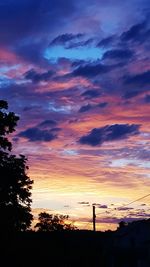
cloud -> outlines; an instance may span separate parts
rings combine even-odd
[[[31,80],[36,83],[38,83],[42,81],[49,81],[50,79],[54,74],[54,72],[50,70],[43,73],[38,73],[33,69],[32,69],[28,71],[24,74],[25,79],[30,80]]]
[[[125,99],[129,99],[137,96],[137,94],[138,96],[140,92],[136,90],[129,90],[131,91],[127,91],[123,96]]]
[[[66,0],[64,5],[61,0],[50,1],[46,0],[22,0],[21,2],[18,0],[12,1],[2,0],[0,4],[0,37],[0,45],[9,47],[10,50],[14,52],[26,61],[36,63],[40,63],[40,67],[42,64],[48,64],[47,60],[43,58],[44,51],[47,47],[49,43],[50,38],[57,34],[57,30],[60,29],[60,24],[62,29],[64,29],[66,22],[66,18],[72,20],[72,16],[75,14],[78,9],[76,4],[71,0]]]
[[[126,41],[129,42],[127,41],[136,42],[142,42],[147,41],[148,38],[149,40],[150,30],[150,29],[147,29],[147,23],[145,20],[144,22],[134,25],[128,30],[122,33],[121,38],[122,41]]]
[[[56,121],[51,119],[52,120],[46,120],[39,124],[39,127],[45,128],[54,126],[58,123]]]
[[[41,39],[35,40],[37,39],[33,39],[29,41],[31,42],[18,42],[12,49],[15,54],[24,60],[24,61],[33,63],[40,66],[44,66],[44,67],[49,65],[49,64],[48,60],[43,57],[43,52],[47,46],[46,41],[42,39],[41,41]]]
[[[67,43],[69,44],[65,47],[68,49],[70,49],[82,47],[86,47],[87,45],[87,47],[91,46],[94,41],[94,39],[92,38],[90,38],[84,41],[77,42],[73,42]]]
[[[89,202],[83,201],[82,202],[78,202],[78,204],[85,205],[89,205]]]
[[[75,34],[70,33],[66,33],[61,35],[60,35],[55,38],[51,41],[49,45],[50,47],[55,46],[62,46],[66,48],[66,49],[70,49],[82,47],[86,47],[92,45],[93,41],[94,43],[94,38],[86,38],[85,40],[85,34],[81,33]]]
[[[146,95],[144,99],[144,102],[149,104],[150,102],[150,95]]]
[[[105,108],[108,104],[107,102],[103,102],[96,105],[93,105],[89,104],[82,106],[79,110],[80,113],[86,112],[92,109],[92,110],[96,110],[96,108],[101,108],[101,109]]]
[[[95,90],[91,90],[93,89],[89,90],[88,90],[81,94],[83,95],[80,96],[85,96],[87,98],[94,98],[99,97],[101,93],[99,91]]]
[[[139,129],[140,125],[132,124],[133,125],[125,124],[115,124],[113,125],[109,125],[99,128],[95,128],[88,134],[84,136],[83,136],[79,139],[79,143],[81,144],[95,146],[100,145],[104,142],[111,141],[115,141],[125,139],[131,136],[131,135],[135,135],[139,133]]]
[[[132,210],[134,208],[130,207],[121,207],[117,208],[114,208],[120,211]]]
[[[109,104],[106,102],[102,102],[103,103],[99,103],[97,106],[97,107],[104,108]]]
[[[85,112],[91,109],[92,109],[93,106],[89,104],[86,105],[81,107],[79,110],[80,113]]]
[[[124,79],[125,84],[131,84],[139,86],[143,86],[148,85],[150,84],[150,71],[148,71],[138,74],[130,76],[125,77],[125,81]]]
[[[98,64],[88,63],[90,64],[84,65],[86,66],[81,66],[74,70],[72,74],[72,75],[76,77],[77,76],[81,76],[85,77],[90,78],[94,77],[98,75],[108,73],[111,69],[112,71],[113,66],[108,66],[100,63]]]
[[[105,52],[102,59],[109,59],[124,60],[128,60],[132,58],[133,56],[133,52],[131,50],[127,49],[112,49],[114,50],[109,50]]]
[[[62,130],[61,128],[57,127],[53,128],[51,128],[51,132],[58,132]]]
[[[76,6],[73,1],[67,0],[65,1],[65,5],[63,5],[61,0],[50,1],[44,0],[43,1],[37,0],[36,1],[32,0],[13,1],[1,0],[0,17],[0,24],[1,26],[0,30],[1,38],[1,42],[4,42],[10,45],[10,42],[14,42],[24,40],[30,36],[33,36],[33,38],[45,36],[45,33],[53,32],[59,27],[61,22],[61,28],[65,24],[64,19],[64,13],[67,18],[72,16],[76,10]]]
[[[103,38],[97,45],[97,47],[106,47],[112,45],[113,41],[115,40],[115,36],[113,35],[114,36],[110,36],[106,38]]]
[[[40,128],[34,127],[32,128],[28,128],[27,130],[23,131],[18,134],[19,137],[23,137],[27,139],[31,142],[41,141],[48,142],[49,142],[57,138],[57,136],[56,135],[51,132],[53,131],[43,130],[38,129]]]
[[[79,34],[66,33],[61,35],[60,35],[53,39],[49,45],[50,46],[59,45],[63,45],[63,46],[67,43],[73,40],[79,39],[85,36],[83,35],[85,34],[77,33]]]
[[[72,63],[72,67],[78,67],[85,64],[87,62],[85,60],[81,60],[77,59],[78,60],[74,60]]]
[[[109,208],[108,207],[107,205],[99,205],[98,208],[105,209]]]

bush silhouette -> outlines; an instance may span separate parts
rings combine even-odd
[[[46,232],[55,231],[72,230],[76,230],[76,228],[75,226],[71,224],[67,224],[65,221],[69,219],[69,216],[67,215],[56,215],[50,214],[46,212],[41,212],[39,215],[38,220],[40,221],[35,225],[35,229],[38,229],[36,230]]]

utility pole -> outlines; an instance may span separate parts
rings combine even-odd
[[[95,206],[93,204],[93,231],[96,231],[96,219],[95,210]]]

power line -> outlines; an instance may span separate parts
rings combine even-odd
[[[117,208],[119,209],[125,207],[134,203],[147,197],[150,196],[150,194],[148,194],[144,196],[135,200],[123,205]],[[100,214],[104,212],[99,212],[101,213],[97,213],[98,216]]]
[[[147,197],[150,196],[150,194],[148,194],[144,196],[133,201],[128,203],[121,206],[120,208],[123,207],[127,206],[134,203]]]
[[[132,204],[145,198],[149,196],[150,196],[150,192],[149,194],[145,195],[144,196],[137,199],[128,203],[123,205],[119,207],[118,208],[118,209],[124,207],[128,206]],[[106,209],[105,211],[100,212],[96,214],[96,216],[104,213],[107,213]],[[88,225],[92,223],[92,221],[88,222],[84,227],[86,227],[83,229],[87,228]]]
[[[119,209],[130,205],[138,201],[150,196],[150,194],[148,194],[144,196],[136,199],[130,202],[119,207],[117,208]],[[92,219],[89,223],[88,221],[84,226],[84,229],[88,229],[87,228],[91,223],[92,225]],[[107,213],[106,209],[105,211],[102,211],[96,214],[96,216],[97,218],[97,215],[104,214],[102,213]]]

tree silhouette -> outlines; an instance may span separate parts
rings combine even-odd
[[[121,229],[127,226],[128,225],[125,221],[121,221],[120,220],[118,229]]]
[[[33,217],[31,213],[31,192],[33,181],[27,176],[26,172],[28,168],[26,165],[27,159],[23,154],[18,156],[11,154],[12,146],[11,142],[8,140],[7,136],[14,131],[18,121],[19,117],[12,112],[7,112],[8,106],[6,101],[0,99],[0,218],[0,230],[11,231],[19,231],[26,230],[31,224]]]
[[[50,232],[48,231],[56,231],[71,230],[75,230],[77,229],[74,225],[65,223],[65,221],[69,219],[69,216],[67,215],[61,215],[57,214],[57,215],[46,213],[48,212],[41,212],[38,217],[38,221],[39,221],[35,226],[35,230],[37,227],[38,231]]]

